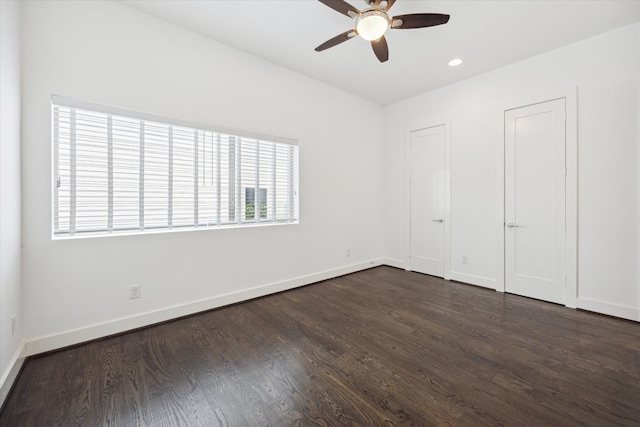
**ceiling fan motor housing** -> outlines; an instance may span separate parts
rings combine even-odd
[[[376,2],[375,0],[362,0],[370,7],[374,7],[374,6]],[[384,0],[382,0],[380,3],[379,8],[381,9],[385,9],[388,2]]]

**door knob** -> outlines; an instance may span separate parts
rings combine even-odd
[[[511,223],[507,223],[506,226],[510,228],[515,228],[519,227],[518,225]]]
[[[431,221],[441,223],[445,220],[442,219],[435,219]]]

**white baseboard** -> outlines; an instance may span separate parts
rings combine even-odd
[[[382,264],[392,267],[402,269],[406,269],[407,265],[405,261],[403,260],[394,259],[390,258],[383,258],[382,260]]]
[[[12,387],[20,371],[25,359],[22,355],[24,351],[25,342],[22,342],[11,359],[7,368],[0,378],[0,406],[1,408]]]
[[[582,297],[577,297],[577,308],[591,311],[612,316],[635,321],[640,323],[640,309],[635,307],[625,306],[610,303],[591,299]]]
[[[350,265],[309,275],[269,284],[241,291],[165,308],[128,317],[67,331],[52,335],[35,338],[26,342],[21,356],[26,357],[50,351],[139,328],[205,311],[283,291],[371,268],[385,263],[382,258]]]
[[[450,280],[458,281],[464,283],[470,284],[487,288],[495,290],[497,289],[497,283],[496,279],[488,278],[452,271],[450,273]]]

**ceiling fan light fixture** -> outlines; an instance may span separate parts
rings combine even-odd
[[[317,0],[332,9],[355,20],[355,28],[329,39],[314,49],[319,52],[335,46],[353,38],[357,35],[369,42],[378,60],[382,63],[389,59],[389,52],[385,34],[388,29],[410,29],[431,27],[448,23],[450,15],[435,13],[417,13],[398,15],[390,19],[387,13],[397,0],[364,0],[369,7],[362,12],[344,0]]]
[[[361,14],[357,19],[356,28],[357,33],[364,39],[368,41],[372,41],[380,39],[390,27],[389,19],[385,13],[378,10],[371,10]]]

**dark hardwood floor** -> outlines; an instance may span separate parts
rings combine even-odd
[[[0,426],[308,426],[500,426],[640,426],[640,324],[576,310],[386,267],[370,270],[29,359],[0,415]]]

